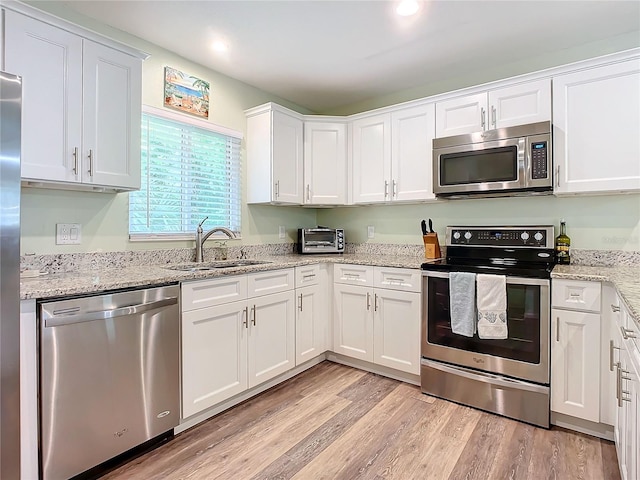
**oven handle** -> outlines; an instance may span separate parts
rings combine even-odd
[[[549,286],[550,282],[549,279],[540,279],[532,278],[518,277],[506,275],[506,283],[509,284],[532,285],[545,286]],[[449,272],[430,271],[426,270],[428,271],[423,271],[423,276],[428,277],[449,278]]]
[[[548,387],[536,385],[530,383],[509,378],[456,366],[456,367],[446,365],[423,358],[420,364],[444,372],[481,382],[499,386],[507,388],[525,390],[538,393],[543,393],[547,391]]]

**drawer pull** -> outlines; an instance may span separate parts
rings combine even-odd
[[[255,327],[256,325],[256,307],[257,306],[253,305],[252,310],[253,315],[252,322]]]
[[[248,318],[249,314],[248,311],[248,307],[244,307],[246,308],[243,311],[243,325],[247,330],[248,328]]]
[[[299,306],[298,304],[299,311],[303,311],[303,294],[300,294],[299,297]]]
[[[306,275],[303,275],[303,279],[313,279],[317,276],[314,274],[310,274]]]
[[[370,310],[370,294],[371,293],[367,292],[366,297],[366,302],[367,310]]]
[[[377,311],[378,309],[378,298],[377,294],[374,294],[374,311]]]
[[[388,282],[393,283],[403,283],[403,279],[398,278],[394,278],[388,277],[387,280]]]
[[[615,305],[611,304],[611,308],[612,312],[616,313],[620,312],[620,307]]]
[[[572,298],[577,298],[581,297],[581,294],[580,293],[572,292],[570,294],[571,299]]]
[[[622,337],[626,340],[630,338],[637,338],[634,331],[635,330],[627,329],[624,327],[620,327],[622,335]]]

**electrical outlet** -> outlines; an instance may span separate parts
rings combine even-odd
[[[278,231],[279,239],[285,239],[286,237],[286,233],[285,226],[282,226],[282,225],[277,228],[279,229]]]
[[[58,245],[81,244],[81,224],[63,224],[59,223],[61,224],[56,224],[56,244]]]
[[[374,237],[375,232],[374,227],[373,225],[369,225],[368,227],[367,225],[367,238],[369,239],[373,239]]]

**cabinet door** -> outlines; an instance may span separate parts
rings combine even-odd
[[[487,95],[485,91],[477,94],[455,98],[448,100],[437,102],[435,107],[436,123],[436,138],[447,137],[457,135],[482,131],[486,129],[487,107]]]
[[[14,12],[5,10],[5,71],[23,76],[21,175],[24,179],[77,182],[81,180],[80,156],[82,128],[82,39],[74,34]]]
[[[551,120],[551,83],[549,79],[545,79],[511,86],[495,90],[489,91],[489,122],[488,129],[502,128]]]
[[[283,292],[249,300],[250,314],[248,360],[249,388],[253,387],[289,370],[295,366],[295,295],[294,290]]]
[[[353,149],[353,173],[352,178],[354,203],[369,203],[382,202],[390,200],[391,140],[391,119],[389,114],[382,114],[360,119],[353,122],[352,127]]]
[[[371,362],[373,361],[373,324],[372,289],[344,284],[334,284],[334,342],[333,351],[351,357]]]
[[[210,407],[247,389],[247,362],[248,314],[246,302],[235,302],[214,307],[182,312],[182,417],[186,418]]]
[[[417,375],[420,375],[420,304],[421,294],[381,289],[374,289],[374,363]]]
[[[302,190],[303,182],[303,124],[302,120],[278,111],[272,111],[272,167],[274,187],[272,200],[279,203],[302,204],[303,200]]]
[[[304,126],[304,204],[334,205],[342,205],[346,204],[346,186],[347,160],[346,137],[346,124],[339,123],[306,122]]]
[[[323,353],[327,349],[325,344],[327,325],[327,316],[326,299],[322,293],[322,288],[320,284],[304,287],[296,290],[296,299],[297,303],[295,332],[296,340],[296,365],[299,365]]]
[[[391,113],[392,151],[392,183],[391,190],[392,200],[397,201],[424,200],[435,198],[432,185],[432,141],[435,135],[435,108],[434,103],[422,106],[405,109]]]
[[[554,162],[556,169],[556,193],[567,193],[640,190],[640,143],[638,139],[640,124],[640,60],[632,60],[624,62],[563,75],[553,78],[553,110]]]
[[[83,69],[83,86],[84,98],[83,111],[82,174],[84,183],[132,189],[140,189],[141,88],[141,60],[126,54],[88,40],[84,40]]]
[[[552,358],[551,377],[551,410],[557,412],[599,423],[600,369],[599,341],[600,327],[600,314],[558,310],[552,309],[552,341],[551,354]]]

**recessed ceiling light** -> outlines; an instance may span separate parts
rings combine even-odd
[[[224,53],[228,51],[228,47],[227,43],[221,40],[217,40],[212,43],[212,49],[217,52],[220,53]]]
[[[413,15],[417,13],[419,9],[419,5],[417,0],[401,0],[398,4],[396,8],[396,13],[401,16],[409,16]]]

